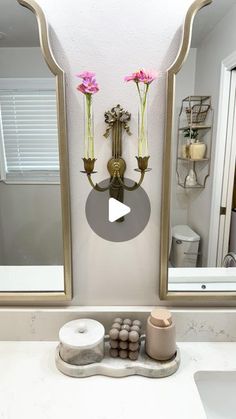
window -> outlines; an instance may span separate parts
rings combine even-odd
[[[0,83],[0,147],[1,179],[6,182],[19,183],[28,182],[51,183],[59,183],[59,164],[58,141],[56,98],[55,88],[33,88],[29,86],[10,89],[1,89]]]

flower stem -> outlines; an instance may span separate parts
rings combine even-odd
[[[147,134],[146,130],[147,130],[145,117],[146,117],[147,100],[147,96],[149,85],[150,84],[145,84],[145,86],[144,90],[141,95],[141,92],[138,85],[137,85],[139,93],[140,101],[140,113],[139,130],[138,151],[138,156],[141,157],[148,156],[148,145]]]
[[[92,95],[90,94],[86,94],[85,96],[86,100],[85,119],[85,157],[88,158],[94,159],[94,139],[93,130],[92,109]]]

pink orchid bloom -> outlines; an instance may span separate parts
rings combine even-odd
[[[84,72],[77,75],[77,77],[82,78],[82,82],[81,84],[77,86],[77,90],[84,94],[93,94],[98,92],[99,91],[99,87],[95,78],[95,73],[87,71],[84,71]]]
[[[128,82],[128,81],[132,81],[139,82],[139,77],[138,72],[134,72],[136,73],[133,73],[129,76],[127,76],[123,79]]]
[[[97,84],[95,80],[89,81],[84,80],[83,83],[77,86],[77,90],[85,94],[93,94],[98,92],[99,90],[98,84]]]
[[[76,77],[84,79],[91,79],[95,77],[95,73],[93,72],[88,71],[84,71],[84,72],[77,74],[76,73]]]
[[[131,73],[133,74],[129,76],[125,76],[124,79],[126,82],[133,81],[138,81],[137,78],[137,73]]]
[[[156,71],[141,69],[140,70],[136,72],[131,74],[130,76],[127,76],[123,79],[126,81],[134,81],[137,83],[141,82],[145,84],[149,84],[157,78],[157,73]]]

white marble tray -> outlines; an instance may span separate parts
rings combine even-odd
[[[101,375],[118,378],[134,375],[139,375],[152,378],[161,378],[169,376],[176,372],[178,370],[180,363],[180,353],[178,348],[175,356],[170,361],[156,361],[152,359],[145,353],[144,342],[142,342],[141,345],[139,357],[135,362],[128,359],[112,358],[109,355],[109,343],[105,343],[105,356],[101,362],[82,366],[77,366],[64,362],[60,356],[59,351],[59,346],[57,347],[55,360],[58,370],[64,374],[73,377],[82,378],[97,375]]]

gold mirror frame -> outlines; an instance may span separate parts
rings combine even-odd
[[[193,4],[190,7],[186,15],[184,26],[181,46],[176,59],[172,66],[167,70],[167,93],[166,116],[165,143],[164,147],[162,193],[161,224],[160,268],[160,280],[159,295],[161,300],[173,300],[177,301],[187,297],[189,301],[199,301],[203,299],[214,301],[231,300],[236,298],[236,292],[184,292],[168,291],[168,270],[169,248],[170,218],[171,183],[171,164],[172,136],[173,116],[176,75],[183,65],[188,55],[191,43],[193,23],[196,15],[199,10],[213,2],[213,0],[195,0]]]
[[[70,208],[69,176],[68,161],[67,136],[66,116],[65,97],[65,77],[64,72],[60,67],[56,61],[51,50],[49,40],[48,25],[43,11],[39,5],[33,0],[15,0],[21,5],[31,10],[35,15],[37,20],[39,35],[40,47],[46,63],[50,70],[55,76],[56,80],[57,113],[58,119],[58,132],[59,144],[60,166],[60,177],[61,195],[62,217],[63,239],[64,267],[64,291],[30,292],[32,291],[14,292],[0,292],[0,304],[15,304],[28,303],[32,304],[59,303],[72,300],[72,283],[71,260],[71,231]]]

